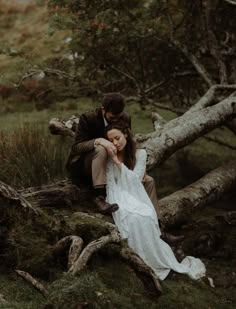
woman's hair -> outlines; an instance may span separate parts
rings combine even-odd
[[[124,134],[126,134],[126,139],[127,143],[124,150],[125,152],[124,159],[124,163],[129,169],[133,170],[135,166],[136,162],[136,144],[133,138],[133,136],[128,124],[126,122],[122,121],[119,121],[111,123],[106,127],[106,137],[109,130],[115,129],[119,130]]]

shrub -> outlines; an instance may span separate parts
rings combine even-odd
[[[6,99],[7,98],[13,94],[15,93],[15,87],[11,85],[6,85],[0,84],[0,96],[2,99]]]

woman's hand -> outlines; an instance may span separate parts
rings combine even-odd
[[[117,149],[115,148],[116,149],[110,152],[108,152],[108,153],[112,159],[115,164],[121,169],[122,163],[119,159],[117,155]]]
[[[114,162],[119,161],[117,154],[117,149],[116,148],[111,150],[108,152],[108,153]]]
[[[141,182],[144,184],[146,180],[147,175],[146,172],[145,170],[145,172]]]

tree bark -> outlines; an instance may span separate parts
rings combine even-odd
[[[45,297],[46,297],[50,294],[48,292],[41,283],[40,283],[28,273],[20,270],[15,270],[15,271],[19,276],[23,278],[29,283]]]
[[[88,261],[91,257],[93,253],[99,250],[109,243],[118,243],[122,240],[117,229],[114,224],[110,234],[106,236],[103,236],[98,239],[93,241],[86,246],[80,255],[78,259],[74,262],[69,270],[74,276],[84,269],[87,264]],[[107,223],[104,224],[107,226],[113,226],[107,222]]]
[[[137,141],[141,144],[142,148],[146,148],[148,155],[148,167],[149,169],[162,162],[179,149],[189,144],[196,139],[233,118],[236,113],[236,97],[230,97],[213,106],[207,107],[195,112],[190,113],[186,113],[183,115],[166,123],[160,131],[156,131],[150,134],[144,135],[137,135]]]
[[[23,198],[31,203],[35,207],[50,207],[54,206],[58,207],[71,206],[74,201],[78,201],[85,200],[92,192],[88,190],[81,190],[77,185],[72,184],[70,180],[64,180],[50,185],[45,185],[41,187],[37,187],[27,188],[23,190],[19,191],[19,192]]]
[[[18,205],[22,207],[25,211],[30,211],[34,213],[35,214],[39,214],[42,212],[41,211],[32,206],[23,196],[12,187],[0,181],[0,203],[2,202],[4,203]]]
[[[236,161],[231,161],[223,166],[216,169],[212,171],[197,181],[188,186],[181,190],[177,191],[170,195],[160,200],[159,203],[163,223],[168,226],[169,225],[177,224],[184,221],[188,220],[190,214],[195,210],[201,207],[208,205],[213,202],[216,201],[228,191],[235,186],[236,182]]]

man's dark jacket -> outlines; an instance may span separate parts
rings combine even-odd
[[[75,140],[74,144],[72,146],[71,152],[68,159],[67,166],[69,170],[73,163],[77,163],[82,160],[86,153],[94,149],[94,145],[95,139],[103,137],[105,139],[105,127],[103,115],[101,108],[98,108],[94,111],[85,113],[80,116],[79,121],[78,127],[76,131]],[[120,117],[120,120],[126,121],[130,128],[131,126],[131,117],[125,112],[123,112]]]

